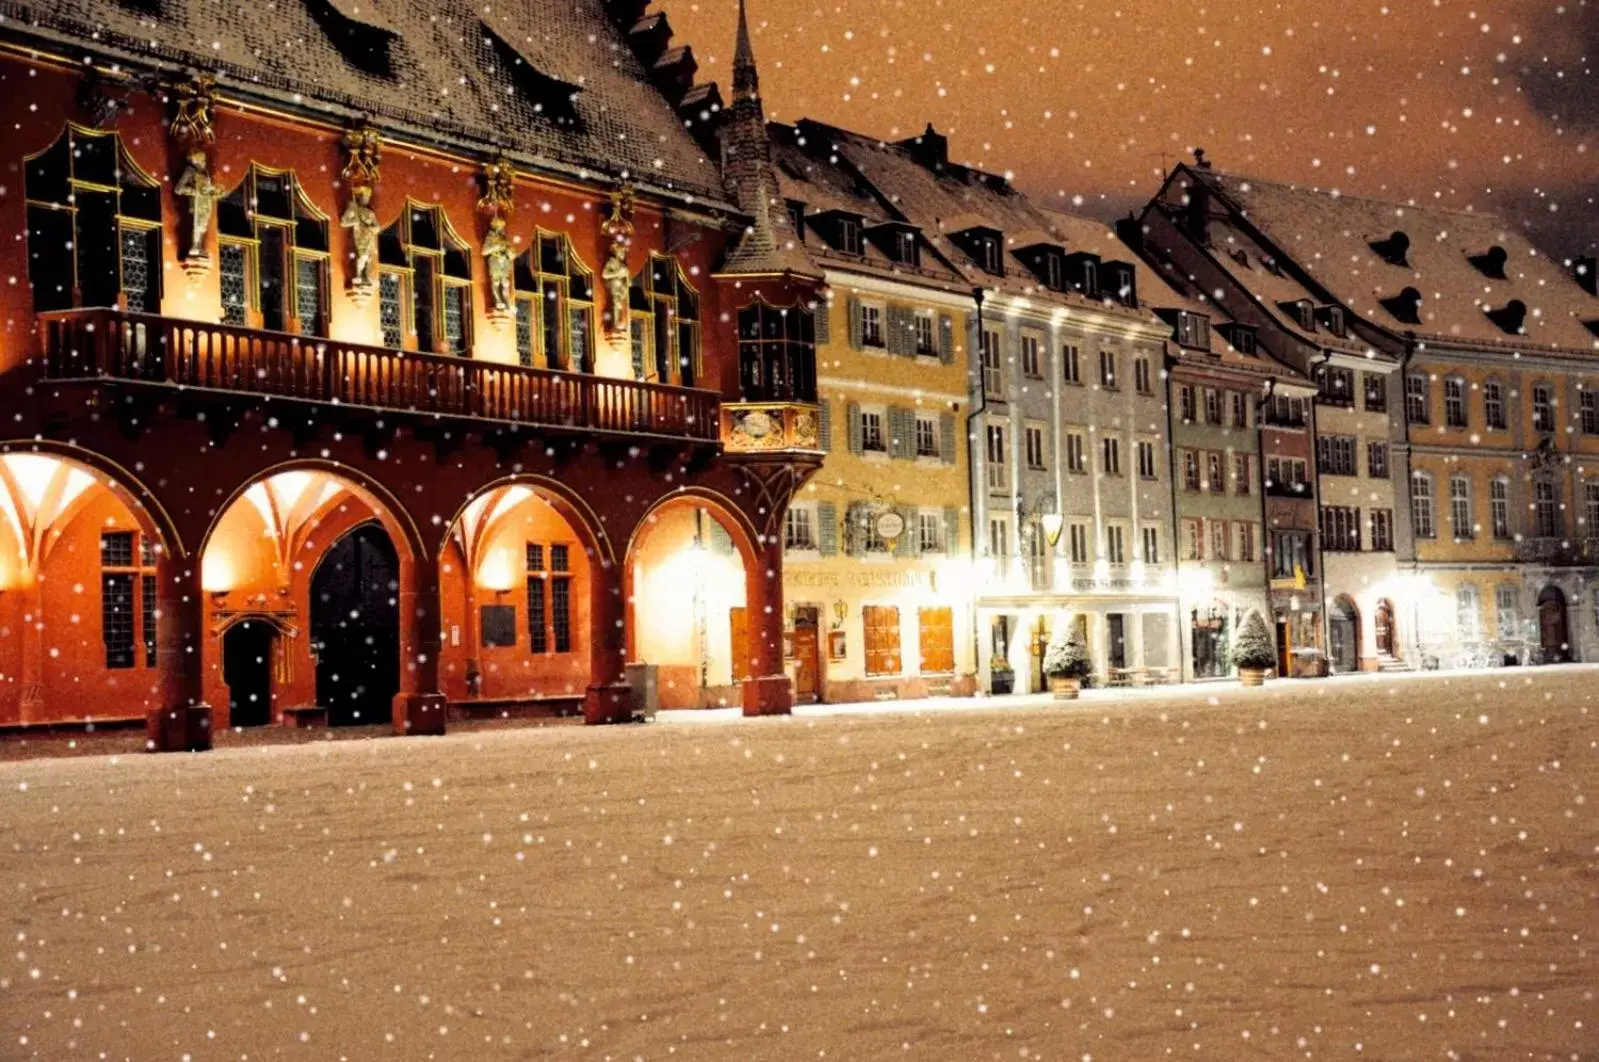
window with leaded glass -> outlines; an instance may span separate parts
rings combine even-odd
[[[247,249],[243,244],[224,240],[219,244],[219,277],[221,289],[223,323],[239,326],[248,324],[247,265]]]
[[[114,307],[124,295],[130,311],[159,312],[162,269],[160,183],[146,173],[128,153],[119,134],[70,125],[50,147],[25,159],[23,181],[27,218],[28,273],[36,312],[77,307]]]
[[[740,310],[738,315],[741,388],[744,401],[785,401],[814,402],[816,398],[816,378],[814,324],[811,312],[803,307],[778,308],[760,300]]]
[[[572,651],[571,609],[571,578],[551,578],[551,626],[555,653],[567,653]]]
[[[513,277],[518,307],[518,355],[524,365],[575,372],[592,372],[594,337],[594,291],[592,271],[582,262],[565,234],[539,231],[533,246],[515,260]],[[520,330],[525,317],[527,343]]]
[[[379,235],[379,257],[385,276],[394,275],[401,289],[398,314],[402,341],[414,335],[417,350],[431,353],[468,354],[471,343],[470,287],[472,276],[468,245],[454,231],[442,206],[408,201],[399,218]],[[390,330],[385,323],[385,344],[389,346]]]
[[[142,646],[145,667],[155,666],[157,659],[156,595],[155,552],[152,548],[140,548],[139,535],[132,531],[105,531],[100,539],[101,585],[101,628],[106,668],[126,669],[138,666],[137,650]]]
[[[216,214],[223,271],[221,296],[224,320],[279,331],[295,330],[308,335],[327,335],[327,307],[328,218],[306,196],[293,171],[277,171],[253,163],[238,184],[218,201]],[[230,264],[230,257],[243,260]]]
[[[383,346],[395,349],[402,348],[404,339],[403,320],[403,280],[400,273],[385,270],[380,273],[379,282],[380,321]]]
[[[519,364],[526,367],[533,367],[535,358],[534,323],[536,302],[533,298],[521,297],[515,301],[515,339]],[[635,335],[635,375],[642,375],[638,368],[640,359]]]

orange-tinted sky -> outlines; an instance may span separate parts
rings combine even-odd
[[[953,158],[1012,176],[1029,193],[1096,214],[1115,215],[1155,191],[1161,174],[1195,145],[1206,148],[1216,167],[1368,195],[1497,211],[1532,226],[1544,244],[1566,254],[1599,242],[1599,0],[1212,0],[1192,4],[1174,0],[925,0],[750,0],[751,25],[768,114],[781,120],[814,117],[888,139],[912,135],[930,121],[950,135]],[[693,44],[703,78],[727,83],[736,17],[734,0],[659,0],[682,42]]]

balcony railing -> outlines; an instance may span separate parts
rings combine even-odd
[[[594,433],[648,435],[713,443],[717,440],[719,397],[708,391],[360,345],[333,340],[106,309],[43,313],[40,326],[46,376],[59,380],[107,379],[449,417],[472,418]]]
[[[820,451],[820,408],[817,404],[789,402],[738,402],[722,404],[722,439],[726,452],[733,453],[784,451]]]
[[[1584,542],[1552,536],[1537,536],[1520,539],[1514,546],[1514,556],[1517,561],[1529,563],[1552,565],[1579,565],[1584,563]],[[1592,558],[1596,556],[1590,547],[1587,564],[1592,562]]]

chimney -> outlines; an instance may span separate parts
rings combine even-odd
[[[935,172],[942,171],[948,163],[947,138],[935,131],[933,125],[929,122],[923,134],[898,142],[924,167]]]
[[[1599,257],[1591,256],[1576,257],[1573,268],[1573,275],[1577,282],[1588,294],[1599,296]]]
[[[1115,226],[1116,235],[1121,242],[1137,253],[1143,253],[1145,237],[1145,229],[1140,219],[1130,213],[1127,217],[1118,219]]]

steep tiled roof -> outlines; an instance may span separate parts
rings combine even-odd
[[[1374,324],[1401,334],[1408,331],[1452,340],[1503,345],[1522,350],[1560,348],[1575,351],[1599,350],[1599,339],[1586,323],[1599,319],[1599,300],[1582,289],[1560,263],[1549,258],[1509,224],[1496,216],[1393,203],[1333,194],[1219,171],[1184,171],[1205,180],[1227,202],[1339,300]],[[1509,331],[1489,313],[1509,307],[1515,299],[1525,306],[1524,337]],[[1420,293],[1419,323],[1407,323],[1391,303],[1408,287]],[[1407,239],[1403,265],[1388,261],[1379,250],[1397,232]],[[1478,264],[1497,247],[1503,251],[1503,279],[1492,277]]]
[[[866,227],[901,220],[885,209],[870,189],[842,164],[804,149],[802,134],[791,125],[769,124],[781,194],[785,200],[802,203],[810,217],[835,211],[858,216]],[[948,289],[968,290],[964,277],[937,253],[924,250],[917,268],[894,261],[868,239],[860,255],[848,254],[829,245],[820,235],[807,234],[806,244],[811,257],[824,266],[867,273],[912,284],[929,283]]]
[[[78,55],[79,48],[120,60],[127,68],[214,71],[225,91],[255,94],[309,110],[370,114],[377,122],[468,147],[502,147],[524,165],[618,177],[625,172],[644,186],[726,206],[718,168],[686,131],[669,101],[655,86],[600,0],[520,0],[492,5],[470,0],[172,0],[146,4],[116,0],[0,0],[1,31]],[[574,89],[571,122],[562,122],[559,102]],[[554,108],[539,103],[550,95],[558,101]]]

